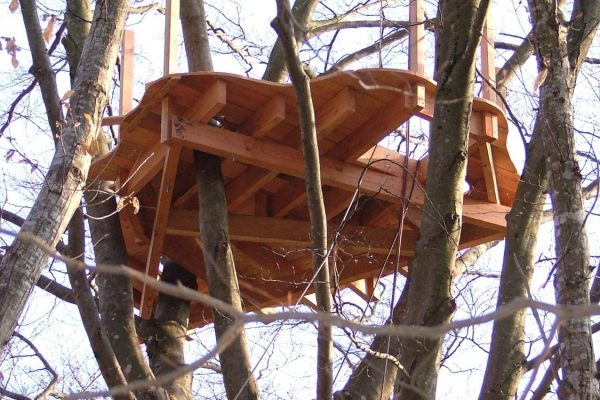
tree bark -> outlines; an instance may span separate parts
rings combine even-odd
[[[155,318],[142,322],[142,329],[145,333],[148,357],[153,372],[157,376],[167,373],[185,365],[184,343],[187,333],[190,306],[190,302],[186,301],[160,293],[157,303]],[[176,284],[180,283],[184,286],[195,290],[197,288],[195,275],[189,272],[177,264],[167,260],[163,262],[163,272],[160,277],[162,282]],[[171,400],[189,400],[193,399],[191,388],[192,380],[192,374],[188,373],[176,379],[165,386]]]
[[[328,260],[327,235],[327,223],[320,174],[320,165],[314,109],[312,101],[309,78],[304,71],[298,55],[297,36],[292,13],[287,0],[277,0],[277,15],[272,24],[278,34],[278,38],[283,48],[286,64],[295,93],[298,106],[301,137],[301,146],[303,155],[305,183],[311,228],[310,231],[314,284],[318,311],[324,313],[332,313],[332,301]],[[318,326],[317,349],[317,389],[316,398],[326,400],[331,399],[333,378],[332,363],[332,327],[319,322]]]
[[[52,247],[57,243],[79,202],[91,160],[91,143],[96,140],[101,115],[106,103],[110,74],[116,55],[129,3],[122,0],[104,1],[97,3],[89,38],[83,51],[82,59],[74,93],[71,99],[71,115],[62,128],[61,133],[60,147],[56,150],[43,186],[20,232],[34,235]],[[41,249],[17,237],[0,264],[0,345],[4,354],[4,346],[9,340],[27,299],[45,264],[47,256]]]
[[[200,234],[208,287],[210,295],[242,310],[239,286],[234,261],[230,246],[228,228],[228,212],[221,166],[221,159],[210,154],[194,151],[194,158],[198,190]],[[219,354],[226,392],[228,399],[250,400],[259,398],[259,392],[253,375],[244,331],[242,330],[226,349]],[[183,33],[188,59],[188,67],[190,71],[212,70],[212,64],[205,19],[204,4],[202,0],[182,0],[181,7],[187,11],[181,13]],[[217,342],[231,325],[231,317],[213,309],[215,331]]]
[[[416,254],[409,271],[410,283],[407,296],[395,306],[394,315],[401,316],[395,323],[414,325],[437,325],[448,321],[455,308],[451,288],[460,233],[463,194],[462,187],[466,173],[468,136],[473,90],[475,55],[489,2],[473,0],[469,1],[449,0],[439,2],[438,25],[436,32],[436,66],[438,85],[433,119],[430,125],[430,157],[427,175],[426,196]],[[389,398],[392,390],[390,377],[398,376],[397,395],[403,399],[421,398],[423,394],[435,397],[436,385],[442,339],[413,338],[392,340],[390,344],[390,353],[397,358],[409,373],[411,379],[403,379],[394,364],[365,358],[354,372],[347,383],[341,398],[352,399],[372,399]],[[388,371],[381,381],[373,385],[370,381],[370,372],[379,369]],[[379,343],[384,340],[376,336],[375,341]]]
[[[580,170],[576,158],[576,154],[571,100],[579,68],[599,22],[600,6],[597,1],[581,1],[574,4],[573,28],[568,30],[560,7],[554,1],[540,0],[530,0],[529,6],[532,17],[538,62],[542,69],[548,72],[541,89],[539,117],[544,127],[543,141],[548,164],[550,193],[554,214],[554,225],[557,262],[554,282],[557,303],[567,305],[589,305],[588,289],[591,275],[588,244],[585,229],[586,213],[583,204]],[[559,328],[560,362],[563,378],[559,383],[559,399],[589,399],[598,397],[598,383],[595,377],[596,368],[592,343],[590,317],[582,317],[563,320]],[[578,44],[574,48],[568,44]]]
[[[545,192],[547,185],[545,156],[542,140],[544,126],[538,116],[535,124],[532,139],[528,147],[525,166],[517,191],[511,212],[507,215],[507,226],[504,257],[497,303],[497,307],[504,305],[519,297],[528,297],[528,290],[534,268],[534,258],[538,231],[543,213]],[[525,364],[527,356],[524,352],[525,310],[520,310],[510,317],[494,322],[489,356],[480,397],[481,400],[503,399],[507,400],[515,398],[522,375],[526,372]]]

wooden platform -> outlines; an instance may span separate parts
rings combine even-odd
[[[120,197],[139,200],[139,213],[135,214],[132,206],[125,207],[120,214],[131,266],[157,276],[160,255],[168,256],[197,275],[200,290],[207,290],[199,235],[197,192],[192,161],[192,148],[222,157],[229,211],[229,227],[245,308],[249,310],[296,302],[312,276],[308,214],[304,192],[302,155],[299,146],[298,116],[293,89],[289,85],[270,83],[222,73],[192,73],[167,76],[148,85],[141,103],[122,119],[106,118],[104,124],[120,124],[120,142],[113,151],[93,164],[89,179],[115,180]],[[412,116],[431,120],[435,93],[434,83],[414,73],[402,70],[375,69],[331,74],[311,81],[321,156],[321,170],[330,235],[338,245],[335,258],[336,279],[341,287],[349,286],[368,299],[375,277],[393,271],[395,246],[401,199],[409,199],[411,204],[402,236],[401,261],[404,266],[414,254],[424,193],[427,159],[407,160],[402,154],[376,145]],[[514,198],[518,176],[506,149],[507,122],[502,110],[491,102],[476,98],[473,107],[467,181],[472,189],[465,195],[464,224],[460,247],[464,248],[504,236],[506,214]],[[138,286],[136,295],[144,317],[151,316],[155,294]],[[211,311],[194,304],[190,322],[196,326],[210,321]],[[340,228],[340,223],[347,212],[349,221]],[[218,128],[210,124],[213,119],[218,121]],[[346,209],[354,197],[351,209]]]

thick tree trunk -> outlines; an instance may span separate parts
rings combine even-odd
[[[99,289],[99,304],[102,327],[107,335],[113,350],[128,382],[151,379],[153,375],[146,363],[139,347],[137,334],[133,317],[133,292],[131,280],[127,277],[103,273],[99,273],[96,279]],[[109,182],[96,182],[89,187],[85,194],[86,208],[89,218],[90,233],[94,244],[95,261],[99,264],[116,265],[127,264],[127,256],[120,223],[116,210],[116,202]],[[147,389],[136,393],[138,398],[151,400],[165,398],[164,393],[160,390]],[[107,139],[103,137],[100,141],[100,156],[108,151]]]
[[[437,325],[448,321],[455,308],[451,286],[460,234],[463,192],[462,187],[466,173],[468,136],[473,90],[475,55],[489,1],[468,1],[450,0],[440,1],[438,15],[439,23],[436,32],[436,66],[438,85],[433,119],[430,125],[430,155],[426,189],[426,198],[415,258],[410,268],[410,283],[405,305],[400,301],[395,307],[394,314],[403,314],[400,321],[393,322],[411,325]],[[398,374],[398,396],[403,399],[422,398],[422,394],[435,397],[436,385],[442,339],[413,338],[394,340],[390,343],[390,353],[397,358],[410,375],[410,379],[403,379],[405,375]],[[347,383],[343,395],[349,399],[373,399],[388,398],[391,394],[391,385],[371,384],[368,372],[359,369],[375,369],[363,361]],[[392,363],[382,364],[380,360],[377,365],[391,371],[391,376],[395,376],[398,368]]]
[[[212,155],[194,151],[199,204],[199,218],[203,255],[206,271],[209,294],[241,310],[241,300],[235,265],[229,241],[228,224],[228,211],[223,178],[221,170],[221,159]],[[259,398],[259,392],[253,375],[244,331],[242,330],[226,349],[219,354],[225,387],[228,399],[250,400]],[[205,19],[204,4],[202,0],[182,0],[181,7],[187,11],[181,13],[182,26],[188,59],[189,71],[212,70],[212,64]],[[231,325],[231,317],[213,309],[215,331],[217,342]]]
[[[589,305],[588,287],[591,275],[588,244],[585,229],[585,216],[581,184],[582,179],[576,157],[571,100],[578,71],[597,27],[600,15],[600,6],[597,1],[582,1],[575,4],[571,30],[567,29],[561,9],[553,0],[531,0],[529,4],[534,28],[534,41],[540,66],[548,73],[541,88],[539,118],[544,130],[543,141],[548,164],[550,193],[554,212],[554,225],[557,262],[554,282],[557,303],[567,305]],[[559,383],[559,399],[589,399],[598,397],[598,383],[595,377],[596,368],[592,343],[590,317],[582,317],[563,320],[559,328],[560,362],[563,378]]]
[[[117,0],[109,2],[104,1],[97,4],[88,40],[84,49],[76,83],[75,91],[71,99],[71,115],[61,130],[60,146],[56,151],[50,166],[45,182],[21,231],[35,236],[53,247],[56,245],[74,211],[78,207],[92,156],[93,143],[96,139],[99,129],[99,120],[106,104],[108,86],[127,12],[128,2],[123,0]],[[0,264],[0,344],[4,353],[4,346],[10,338],[27,299],[45,264],[47,256],[41,249],[17,237]]]
[[[533,136],[528,148],[525,167],[518,187],[513,206],[507,217],[507,227],[503,265],[501,275],[497,306],[502,306],[519,297],[528,297],[528,289],[534,269],[534,258],[538,231],[544,209],[544,193],[547,186],[545,157],[542,139],[544,126],[538,116],[533,132]],[[524,352],[525,310],[523,309],[507,318],[494,322],[490,352],[480,398],[488,400],[514,399],[522,376],[526,371],[525,365],[526,356]]]
[[[143,330],[147,332],[145,336],[149,361],[153,372],[157,376],[170,372],[177,368],[185,365],[184,342],[187,334],[187,330],[190,306],[190,302],[160,293],[158,298],[155,318],[142,322]],[[177,264],[166,260],[163,264],[163,272],[160,277],[162,282],[176,284],[180,283],[188,288],[197,289],[195,275],[189,272]],[[181,376],[164,387],[169,394],[169,400],[193,400],[191,389],[192,373]]]

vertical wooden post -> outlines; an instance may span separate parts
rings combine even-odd
[[[483,82],[482,83],[482,95],[484,99],[490,100],[496,103],[496,99],[495,86],[496,82],[495,78],[496,72],[494,55],[494,32],[492,14],[489,10],[482,32],[481,47],[481,66]]]
[[[119,112],[121,116],[126,114],[133,109],[133,82],[134,60],[134,46],[135,38],[134,31],[124,30],[121,48],[120,65],[120,95]]]
[[[180,4],[179,0],[167,0],[166,3],[165,28],[164,53],[163,75],[169,75],[175,73],[178,55],[178,47],[177,42],[179,30],[179,26]]]
[[[409,20],[410,24],[409,31],[409,70],[420,75],[424,75],[424,38],[425,34],[424,25],[425,15],[422,0],[411,0],[409,6]]]

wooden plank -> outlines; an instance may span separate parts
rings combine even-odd
[[[194,122],[208,123],[226,104],[226,83],[222,80],[216,80],[187,110],[183,116],[184,118]]]
[[[120,63],[120,92],[119,111],[121,115],[124,115],[131,111],[133,107],[133,80],[134,62],[135,56],[134,52],[135,36],[133,31],[128,30],[124,30],[122,39]]]
[[[123,182],[122,190],[129,196],[138,192],[154,178],[164,165],[164,161],[168,151],[168,145],[164,143],[157,143],[139,158],[129,172],[128,175]]]
[[[495,88],[496,84],[495,77],[496,73],[494,47],[494,34],[493,19],[491,10],[488,10],[488,12],[482,33],[481,45],[481,60],[482,76],[483,80],[482,85],[482,97],[495,103],[497,102]]]
[[[499,195],[495,169],[491,146],[489,142],[481,142],[479,145],[479,149],[482,165],[488,201],[496,204],[500,204],[500,200]]]
[[[178,55],[178,44],[180,4],[180,0],[166,0],[165,15],[165,30],[164,49],[163,72],[163,76],[174,74],[176,70]]]
[[[324,137],[333,130],[352,114],[356,111],[355,98],[353,91],[348,88],[344,88],[332,99],[327,102],[324,106],[317,110],[315,117],[317,138],[320,139]]]
[[[183,146],[188,147],[218,155],[227,158],[232,157],[239,161],[265,169],[276,171],[300,178],[304,178],[303,156],[300,150],[267,141],[254,138],[227,130],[199,124],[191,124],[183,120],[176,118],[174,122],[174,135],[172,139]],[[321,161],[321,176],[323,184],[332,186],[352,192],[360,183],[363,193],[377,194],[394,202],[398,201],[401,188],[401,182],[393,176],[370,170],[364,174],[364,168],[352,164],[338,161],[323,157]],[[421,192],[416,190],[411,200],[423,202],[423,197]]]
[[[423,76],[425,75],[424,60],[425,36],[424,24],[425,16],[423,4],[423,0],[411,0],[409,3],[409,20],[410,24],[409,31],[409,70]]]
[[[264,245],[269,244],[286,245],[303,248],[310,246],[310,222],[301,220],[251,216],[229,214],[229,233],[232,241],[255,243]],[[364,226],[346,225],[340,234],[339,246],[347,251],[360,253],[387,254],[396,234],[396,229],[377,228]],[[199,236],[198,211],[194,210],[173,209],[168,219],[167,234],[178,236],[195,237]],[[401,249],[401,255],[413,256],[417,237],[416,232],[406,232]],[[332,224],[328,230],[331,234],[336,231],[337,224]]]
[[[181,150],[181,146],[173,145],[168,148],[164,163],[153,226],[145,273],[151,277],[157,277],[158,273],[160,258],[163,248],[172,197],[175,178]],[[152,317],[156,295],[156,291],[144,284],[141,301],[140,310],[140,314],[143,319],[147,319]]]
[[[259,190],[278,175],[278,172],[257,168],[248,168],[241,173],[241,174],[226,185],[226,196],[228,200],[228,206],[229,210],[233,211],[243,204]]]
[[[306,189],[303,181],[299,179],[290,182],[281,190],[271,196],[270,208],[271,214],[275,217],[283,217],[296,208],[305,203],[306,195]]]
[[[380,299],[375,290],[376,277],[368,277],[349,283],[347,287],[350,289],[365,301],[376,301]]]
[[[251,115],[239,128],[238,131],[249,134],[252,136],[259,138],[263,137],[268,134],[271,129],[285,120],[285,101],[284,97],[280,95],[277,95],[272,98],[256,112]]]

